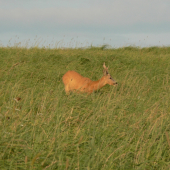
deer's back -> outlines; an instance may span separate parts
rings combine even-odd
[[[70,90],[85,88],[87,88],[89,82],[90,84],[91,80],[88,78],[84,77],[78,73],[74,71],[67,71],[64,75],[62,79],[63,79],[63,82],[65,86],[69,86]]]

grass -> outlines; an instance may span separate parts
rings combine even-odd
[[[141,48],[128,47],[116,49],[112,49],[96,48],[92,47],[88,49],[44,49],[34,48],[28,49],[14,47],[16,48],[0,48],[0,158],[0,169],[61,169],[65,170],[80,169],[99,169],[103,170],[118,169],[122,170],[133,169],[155,169],[164,170],[170,168],[170,104],[170,47],[161,47]],[[69,96],[65,95],[64,86],[62,82],[62,76],[69,70],[74,70],[78,72],[82,75],[91,79],[96,80],[102,77],[102,65],[104,61],[109,67],[109,71],[113,78],[118,81],[118,86],[114,87],[108,85],[89,96],[85,94],[77,94],[73,93]],[[22,99],[17,101],[17,96]]]

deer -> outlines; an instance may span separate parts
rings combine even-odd
[[[117,84],[117,83],[111,76],[108,71],[108,66],[107,68],[104,61],[103,68],[103,77],[100,79],[96,81],[92,81],[92,80],[86,77],[84,77],[75,71],[70,71],[70,70],[65,73],[62,78],[65,87],[65,91],[68,96],[73,90],[73,92],[76,91],[78,93],[83,92],[81,93],[86,93],[90,94],[94,91],[96,91],[100,89],[106,85],[107,84],[111,85],[113,86]]]

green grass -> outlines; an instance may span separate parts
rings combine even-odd
[[[170,47],[164,47],[138,48],[128,47],[116,49],[95,48],[83,49],[42,49],[34,48],[30,49],[18,48],[0,48],[0,169],[62,169],[68,170],[79,169],[110,170],[110,169],[129,170],[136,169],[141,170],[146,169],[150,170],[155,169],[164,170],[170,168],[170,74]],[[102,65],[104,61],[109,68],[109,72],[118,83],[116,87],[107,85],[98,91],[90,95],[73,93],[68,96],[65,93],[62,81],[62,76],[69,70],[74,70],[78,72],[82,75],[91,79],[96,80],[102,77]],[[22,98],[18,103],[14,99],[17,97]]]

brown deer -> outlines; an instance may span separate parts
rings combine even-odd
[[[71,91],[83,92],[91,94],[92,92],[97,90],[101,88],[107,84],[112,85],[116,85],[117,83],[111,76],[108,72],[108,68],[105,66],[105,62],[103,65],[103,77],[100,79],[96,81],[93,81],[86,77],[84,77],[78,73],[74,71],[67,71],[62,78],[63,82],[65,86],[65,90],[66,94],[69,94],[70,90]]]

